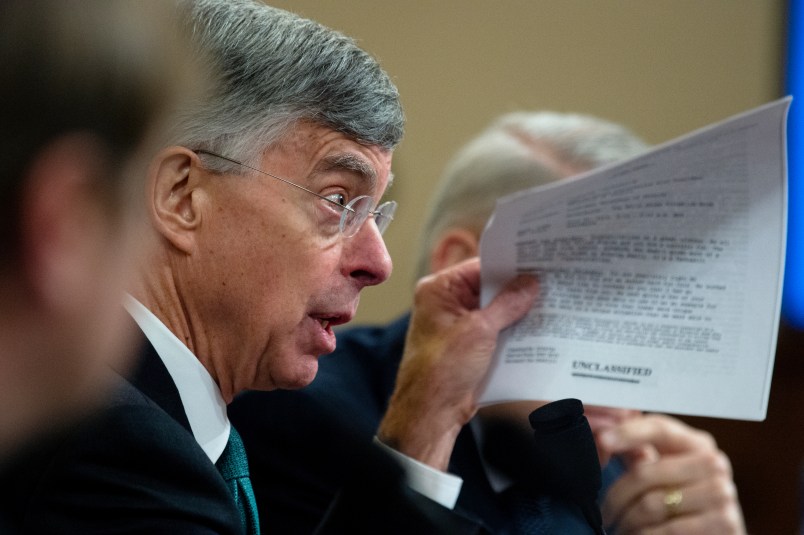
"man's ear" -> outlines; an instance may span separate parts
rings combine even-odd
[[[454,228],[446,231],[439,239],[436,243],[430,255],[430,267],[432,272],[438,271],[456,264],[464,260],[477,256],[479,251],[479,239],[475,233],[469,230],[461,228]]]
[[[147,200],[149,214],[156,231],[177,249],[187,254],[191,254],[195,247],[195,233],[201,221],[200,201],[198,187],[199,179],[202,168],[197,155],[188,149],[176,146],[166,148],[159,152],[152,161],[148,173]]]

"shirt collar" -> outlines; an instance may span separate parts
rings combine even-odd
[[[195,439],[213,463],[218,460],[224,449],[229,437],[231,425],[227,417],[226,406],[218,386],[198,359],[154,314],[132,296],[127,295],[124,302],[124,307],[136,322],[163,362],[177,388]]]

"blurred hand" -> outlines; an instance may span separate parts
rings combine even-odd
[[[601,467],[605,467],[611,458],[611,454],[600,447],[597,436],[605,430],[615,427],[632,418],[638,418],[642,416],[642,412],[638,410],[590,405],[584,405],[584,414],[588,421],[591,429],[596,438],[597,449]]]
[[[496,344],[498,333],[526,314],[536,297],[538,284],[532,276],[520,276],[509,283],[485,309],[479,309],[480,261],[474,258],[424,278],[417,285],[409,330],[393,396],[378,432],[378,439],[404,454],[440,470],[445,470],[460,428],[476,413],[478,388],[488,369]]]
[[[644,534],[719,534],[745,534],[745,528],[729,461],[709,434],[693,428],[674,418],[663,415],[646,415],[625,420],[620,424],[601,431],[597,436],[598,447],[608,455],[621,454],[626,458],[627,472],[609,489],[602,508],[605,526],[615,526],[617,535]]]

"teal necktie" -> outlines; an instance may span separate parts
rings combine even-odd
[[[234,427],[231,427],[229,440],[221,456],[216,463],[216,466],[226,482],[240,513],[241,521],[248,535],[260,535],[258,515],[255,498],[249,475],[248,461],[241,437]]]

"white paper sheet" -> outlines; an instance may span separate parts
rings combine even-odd
[[[482,304],[486,304],[516,273],[536,273],[541,282],[541,296],[525,319],[501,334],[497,351],[480,399],[485,404],[508,400],[578,398],[586,403],[692,415],[761,420],[766,416],[778,327],[785,251],[787,198],[786,115],[791,101],[789,97],[677,139],[636,158],[573,178],[501,198],[481,240]]]

